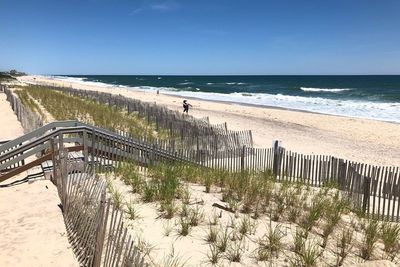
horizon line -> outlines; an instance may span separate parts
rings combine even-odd
[[[27,72],[27,75],[31,75],[60,76],[400,76],[400,74],[70,74],[28,74]]]

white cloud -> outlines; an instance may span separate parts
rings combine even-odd
[[[141,7],[136,8],[129,13],[129,15],[135,15],[142,12],[147,11],[154,11],[165,12],[177,10],[179,8],[179,4],[176,1],[170,0],[166,1],[158,1],[150,3],[145,3],[140,6]]]
[[[133,10],[128,14],[130,15],[134,15],[139,13],[143,11],[144,9],[140,7],[138,8],[137,8]]]

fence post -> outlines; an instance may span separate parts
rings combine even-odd
[[[199,156],[199,136],[197,136],[196,145],[196,162],[198,163],[200,161]]]
[[[273,153],[274,151],[273,160],[273,174],[276,179],[278,175],[278,173],[280,162],[280,145],[278,140],[274,140],[273,143]]]
[[[149,166],[153,166],[154,165],[155,157],[155,151],[156,147],[154,143],[151,147],[151,150],[149,160]]]
[[[254,145],[252,134],[252,132],[250,129],[249,133],[250,143],[251,147],[255,146]]]
[[[246,149],[245,145],[243,145],[241,153],[241,170],[242,174],[244,172],[244,168],[245,166],[244,167],[245,159],[244,161],[245,155],[245,147]]]
[[[362,210],[365,215],[369,202],[370,194],[370,188],[371,178],[366,176],[364,176],[363,190],[364,192],[363,197]]]
[[[338,175],[337,173],[338,179],[338,185],[340,190],[344,190],[345,186],[346,168],[346,164],[343,159],[339,159],[338,168]]]
[[[106,230],[108,218],[109,216],[110,202],[106,201],[105,192],[106,191],[104,191],[101,196],[100,207],[100,214],[99,218],[100,218],[98,226],[96,230],[96,240],[94,258],[93,263],[93,267],[100,267],[101,265],[102,255]]]

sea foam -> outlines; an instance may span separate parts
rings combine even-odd
[[[190,85],[194,83],[192,82],[181,82],[183,83],[179,83],[179,85]]]
[[[48,78],[62,81],[76,83],[90,86],[94,86],[111,87],[118,87],[123,88],[127,86],[110,84],[97,81],[89,81],[85,78],[77,77],[59,76],[51,76]]]
[[[392,102],[378,102],[354,100],[343,100],[331,99],[320,97],[313,97],[295,96],[280,94],[252,93],[237,92],[228,94],[203,92],[177,91],[173,91],[167,89],[162,93],[177,95],[184,97],[192,97],[206,100],[210,100],[262,106],[284,108],[302,111],[307,111],[333,115],[371,119],[400,123],[400,103]]]
[[[346,88],[330,88],[332,89],[326,88],[314,88],[304,87],[300,87],[301,90],[307,92],[337,92],[348,91],[352,89]]]

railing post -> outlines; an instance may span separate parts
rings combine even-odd
[[[95,130],[96,129],[92,128],[92,133],[90,134],[92,134],[91,138],[92,136],[91,153],[91,164],[94,171],[95,169],[95,152],[96,154],[95,149]]]
[[[63,202],[62,194],[63,186],[63,182],[65,175],[67,171],[67,166],[66,168],[68,153],[65,153],[64,148],[63,139],[63,135],[61,132],[59,135],[58,146],[58,148],[56,158],[57,166],[57,170],[55,174],[56,186],[57,186],[60,198]]]
[[[60,169],[59,176],[57,179],[57,186],[59,189],[59,194],[61,201],[63,205],[66,205],[66,197],[67,199],[66,192],[66,187],[68,175],[68,151],[63,147],[57,152],[59,152],[60,160]]]
[[[25,159],[22,159],[21,164],[21,165],[25,165]],[[19,146],[22,146],[22,143],[20,143]],[[19,155],[23,155],[23,151],[22,153]]]
[[[57,170],[58,166],[57,159],[57,151],[56,144],[53,136],[53,138],[50,139],[51,148],[52,152],[52,156],[53,170],[53,174],[50,180],[51,180],[52,183],[56,185],[57,183],[57,175],[58,177]]]
[[[86,130],[83,131],[83,137],[82,135],[83,141],[83,146],[84,168],[85,169],[88,163],[88,136]]]

